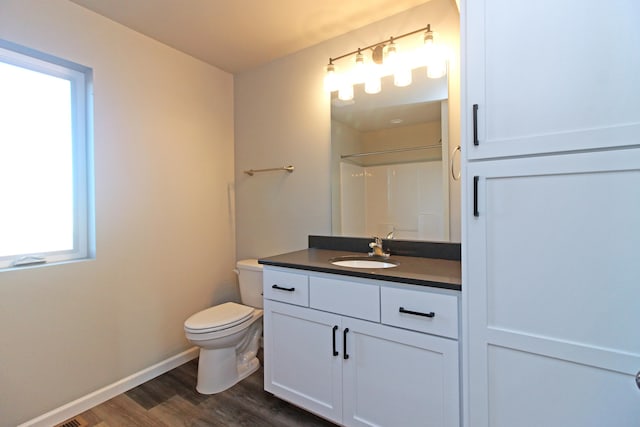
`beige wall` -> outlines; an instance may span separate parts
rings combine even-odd
[[[330,121],[329,96],[323,92],[324,67],[329,58],[431,24],[433,29],[439,33],[444,43],[454,49],[449,80],[450,110],[449,114],[450,142],[453,149],[459,142],[459,75],[458,66],[459,15],[454,2],[450,0],[432,0],[426,4],[278,60],[253,70],[237,75],[235,81],[235,128],[237,235],[237,257],[260,257],[305,248],[308,234],[331,234]],[[281,166],[289,163],[296,167],[294,174],[276,173],[263,174],[249,177],[242,170]],[[452,237],[457,233],[452,229]]]
[[[295,54],[235,77],[235,124],[236,232],[239,258],[268,256],[306,247],[308,234],[330,234],[329,178],[328,173],[330,161],[328,147],[330,136],[328,100],[322,90],[322,66],[326,53],[312,49]],[[279,167],[290,164],[295,165],[294,173],[278,172],[261,173],[253,176],[244,175],[243,170]]]
[[[233,77],[64,0],[1,0],[0,5],[0,37],[94,68],[95,98],[95,177],[97,258],[93,261],[0,272],[0,426],[12,426],[47,412],[189,348],[181,326],[186,317],[209,304],[238,298],[233,269],[235,256],[232,190],[233,172]]]
[[[428,122],[405,126],[388,128],[362,133],[363,151],[368,152],[372,152],[428,145],[437,145],[441,138],[442,130],[442,126],[440,121]],[[425,150],[410,152],[390,153],[382,155],[370,157],[363,157],[357,162],[363,165],[387,164],[395,162],[408,162],[420,160],[427,160],[442,159],[442,150],[438,147],[429,150]]]

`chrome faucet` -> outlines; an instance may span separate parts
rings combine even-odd
[[[386,258],[388,258],[390,255],[389,251],[384,252],[383,247],[383,242],[381,238],[374,236],[373,239],[375,240],[369,243],[369,247],[373,250],[367,254],[370,256],[378,256]]]

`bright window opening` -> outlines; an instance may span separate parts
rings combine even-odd
[[[0,42],[0,181],[2,185],[0,215],[0,268],[87,258],[92,256],[92,229],[91,164],[89,139],[91,69],[5,42]]]

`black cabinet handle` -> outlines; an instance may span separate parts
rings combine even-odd
[[[478,125],[477,116],[478,108],[478,104],[473,104],[473,143],[476,147],[477,146],[479,145],[478,134]]]
[[[339,326],[335,325],[334,324],[333,331],[332,341],[333,345],[333,356],[338,356],[339,353],[338,352],[336,349],[336,332]]]
[[[431,318],[435,317],[435,313],[433,312],[426,313],[422,312],[413,311],[404,309],[404,307],[399,307],[399,312],[401,313],[414,315]]]
[[[291,292],[295,291],[295,288],[293,287],[289,288],[285,287],[282,287],[276,284],[272,285],[272,288],[275,289]]]
[[[346,359],[344,360],[349,359],[349,355],[347,353],[347,333],[349,332],[349,328],[345,328],[343,332],[343,358]]]
[[[478,188],[479,176],[474,176],[473,181],[473,214],[475,217],[479,217],[478,202]]]

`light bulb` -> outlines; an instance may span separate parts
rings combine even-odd
[[[364,57],[358,48],[358,52],[356,55],[356,59],[355,66],[352,72],[352,80],[354,84],[358,84],[363,83],[366,79],[366,68],[364,60]]]
[[[338,91],[338,99],[339,99],[343,101],[349,101],[353,99],[354,97],[354,92],[353,85],[346,82],[341,85]]]
[[[335,66],[330,62],[326,68],[326,74],[324,80],[324,87],[326,92],[333,92],[339,89],[339,77],[335,70]]]
[[[393,39],[391,39],[387,51],[386,65],[388,66],[388,70],[394,77],[394,85],[398,87],[402,87],[410,85],[412,82],[412,73],[410,68],[406,62],[406,58],[399,54]]]
[[[433,79],[442,78],[446,73],[446,62],[443,60],[436,60],[430,61],[427,65],[427,77]]]
[[[376,94],[380,92],[381,92],[381,81],[380,77],[376,75],[373,75],[366,78],[364,85],[364,91],[369,94]]]
[[[427,77],[434,79],[443,77],[446,73],[446,59],[442,48],[439,43],[436,43],[434,33],[429,29],[425,32],[424,41],[424,55],[427,68]]]
[[[386,59],[384,63],[388,66],[392,73],[397,62],[398,56],[398,54],[396,46],[393,40],[394,39],[391,39],[388,47],[387,48],[387,54]]]
[[[434,61],[437,55],[436,48],[434,40],[433,32],[429,29],[424,36],[424,46],[422,50],[424,58],[424,62],[428,65],[430,62]]]
[[[428,28],[424,35],[424,45],[428,48],[434,44],[434,35],[433,30],[432,32],[429,25]]]
[[[381,64],[371,63],[366,65],[366,75],[364,83],[364,89],[365,93],[371,94],[375,94],[381,92],[381,77],[383,73],[383,68]]]
[[[398,87],[404,87],[410,85],[412,82],[412,73],[411,69],[404,67],[398,67],[394,73],[394,85]]]

